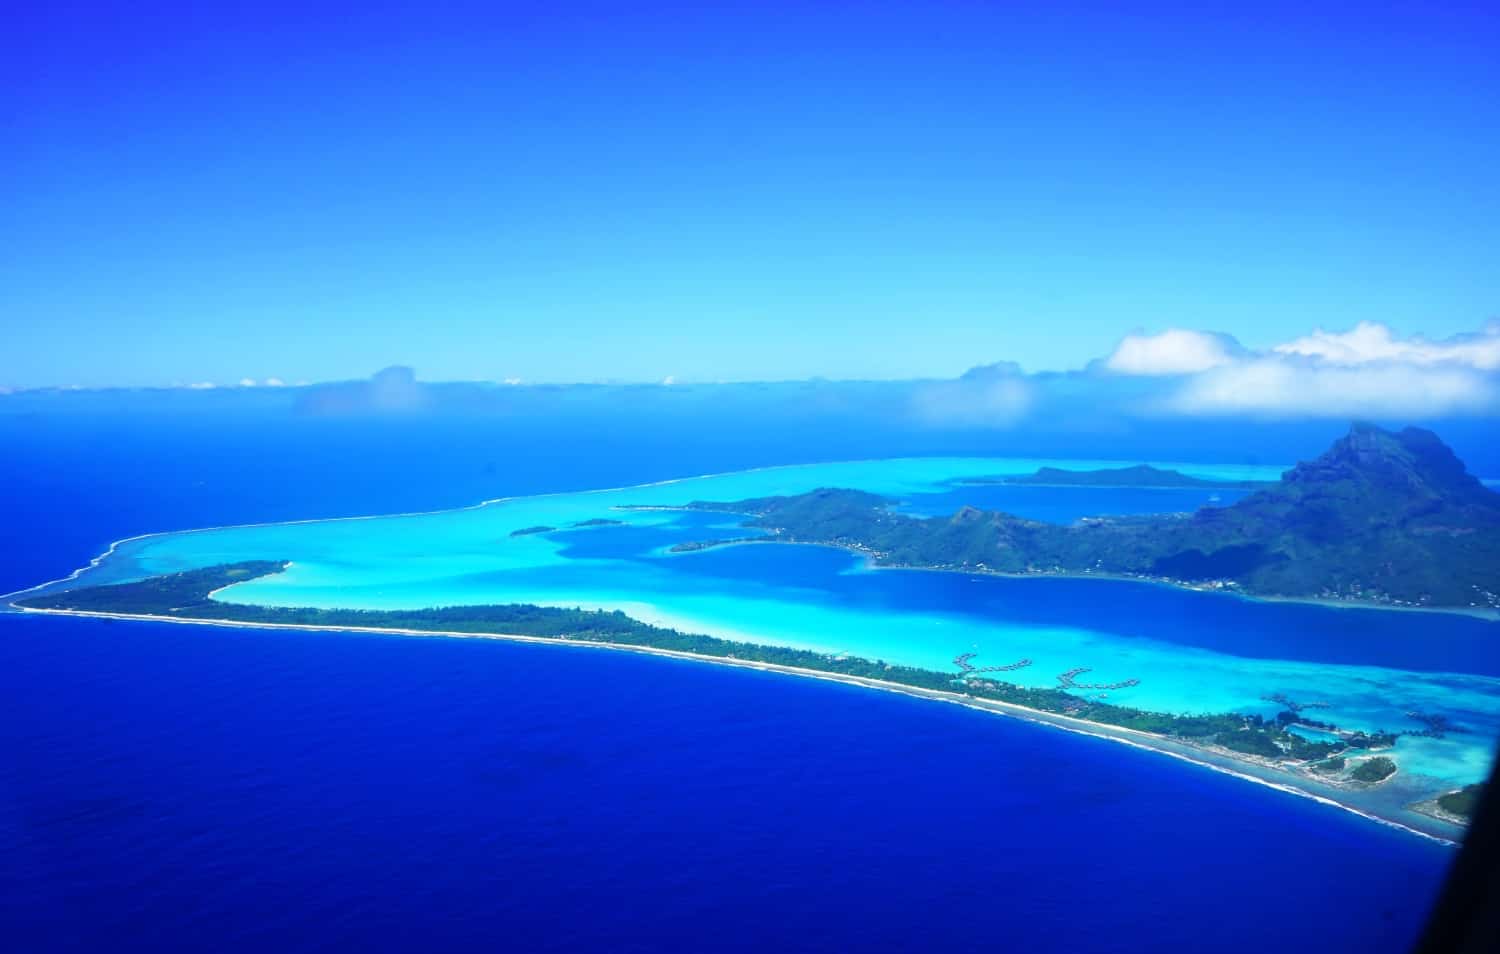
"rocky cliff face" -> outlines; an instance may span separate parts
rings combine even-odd
[[[1283,503],[1295,503],[1303,511],[1336,505],[1346,528],[1441,521],[1474,528],[1500,525],[1500,495],[1486,488],[1439,437],[1429,430],[1411,427],[1395,433],[1368,424],[1357,424],[1325,453],[1313,461],[1301,463],[1283,476],[1282,482],[1240,502],[1234,509],[1250,512]],[[1288,512],[1292,521],[1312,514]]]
[[[1395,432],[1359,423],[1325,453],[1286,472],[1281,481],[1222,510],[1204,510],[1165,542],[1169,551],[1196,551],[1206,554],[1255,544],[1260,562],[1227,576],[1260,591],[1293,595],[1349,595],[1424,604],[1491,605],[1500,586],[1500,496],[1469,474],[1461,460],[1432,432],[1414,427]],[[1187,564],[1170,552],[1154,564],[1159,571]]]

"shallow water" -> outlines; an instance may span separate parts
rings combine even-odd
[[[793,950],[1266,951],[1407,951],[1452,856],[1452,850],[1329,807],[1156,755],[960,708],[822,682],[626,654],[486,641],[244,630],[0,614],[0,745],[0,926],[11,948],[28,951]],[[14,544],[0,550],[6,589],[64,573],[125,535],[169,528],[448,506],[495,495],[617,484],[830,453],[778,428],[652,428],[610,438],[548,422],[109,420],[0,421],[19,467],[0,468],[0,512]],[[1113,641],[1148,638],[1254,660],[1299,648],[1315,659],[1381,649],[1380,666],[1484,671],[1485,654],[1467,638],[1416,639],[1404,614],[1333,613],[1136,586],[1122,604],[1111,582],[968,580],[959,574],[861,574],[845,554],[804,547],[744,547],[667,560],[653,552],[699,527],[673,527],[676,515],[635,515],[630,528],[527,541],[528,558],[487,585],[555,586],[566,567],[603,590],[602,566],[640,583],[654,566],[680,596],[702,590],[713,610],[726,587],[809,608],[825,602],[834,621],[904,612],[935,624],[948,604],[957,618],[939,631],[1086,629]],[[347,546],[320,573],[359,571]],[[404,571],[429,586],[418,546]]]
[[[515,602],[622,609],[643,620],[693,631],[947,670],[958,653],[974,652],[981,667],[1030,658],[1034,664],[1007,677],[1025,686],[1053,686],[1062,671],[1085,665],[1089,681],[1142,680],[1138,687],[1108,692],[1109,701],[1169,712],[1277,712],[1272,693],[1324,704],[1319,717],[1353,729],[1404,731],[1422,728],[1406,714],[1413,710],[1443,715],[1464,730],[1440,739],[1403,737],[1395,748],[1402,775],[1361,798],[1388,814],[1427,794],[1482,779],[1500,731],[1500,653],[1495,622],[1455,614],[1415,613],[1264,602],[1123,581],[1064,579],[1011,579],[965,574],[869,569],[855,556],[828,548],[751,544],[676,555],[666,551],[675,542],[743,536],[734,514],[618,509],[802,492],[825,486],[855,487],[916,502],[954,499],[956,477],[1030,472],[1045,464],[1083,469],[1101,462],[925,458],[773,468],[605,491],[516,498],[454,511],[366,519],[292,523],[160,535],[127,542],[78,582],[98,582],[247,559],[289,559],[295,564],[283,574],[228,588],[218,598],[271,605],[376,608]],[[1006,487],[1056,516],[1128,510],[1141,499],[1138,489]],[[1266,479],[1280,469],[1166,464],[1198,476]],[[570,529],[572,524],[599,517],[624,521],[622,526]],[[559,531],[512,538],[511,531],[540,524]]]

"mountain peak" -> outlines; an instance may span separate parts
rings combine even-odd
[[[1288,483],[1306,485],[1352,481],[1418,498],[1439,498],[1454,502],[1500,504],[1500,495],[1495,495],[1468,473],[1462,461],[1436,434],[1425,429],[1410,426],[1396,433],[1368,423],[1355,423],[1347,434],[1316,459],[1299,464],[1284,476]]]
[[[1298,464],[1278,483],[1231,506],[1226,513],[1209,516],[1258,528],[1257,533],[1271,533],[1286,541],[1294,538],[1323,548],[1379,547],[1370,535],[1392,530],[1406,536],[1430,534],[1465,535],[1482,529],[1487,534],[1500,528],[1500,496],[1471,475],[1453,451],[1433,432],[1411,426],[1395,432],[1370,424],[1356,424],[1321,456]]]

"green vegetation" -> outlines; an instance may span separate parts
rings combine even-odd
[[[1347,764],[1345,757],[1337,756],[1321,762],[1316,763],[1311,766],[1313,770],[1323,774],[1334,775],[1343,772]]]
[[[1179,715],[1149,711],[1082,698],[1057,688],[1033,689],[972,674],[947,673],[848,656],[734,641],[650,625],[618,612],[533,606],[524,604],[457,606],[407,610],[368,610],[257,606],[214,600],[210,595],[232,584],[284,571],[285,561],[250,561],[211,567],[125,583],[73,589],[17,601],[24,608],[145,615],[170,618],[289,625],[305,625],[529,636],[579,642],[603,642],[812,670],[1003,702],[1107,725],[1209,744],[1265,758],[1305,760],[1323,757],[1343,747],[1341,743],[1310,743],[1290,732],[1282,721],[1235,713]]]
[[[689,541],[676,544],[670,547],[668,552],[678,553],[685,552],[693,552],[740,543],[763,541],[768,538],[761,536],[745,536],[733,538],[699,541]]]
[[[588,528],[623,525],[623,521],[605,518],[592,518],[577,522],[571,525],[574,528]]]
[[[1344,737],[1344,741],[1350,749],[1358,749],[1386,748],[1394,745],[1398,736],[1393,732],[1379,731],[1369,734],[1359,731]]]
[[[1213,480],[1193,477],[1174,470],[1158,468],[1144,464],[1129,467],[1076,471],[1044,466],[1031,475],[967,478],[954,482],[963,485],[1014,484],[1021,485],[1215,489],[1238,490],[1255,490],[1267,485],[1265,481]]]
[[[1431,432],[1413,428],[1394,433],[1359,424],[1325,454],[1286,473],[1281,480],[1227,507],[1205,508],[1190,516],[1143,516],[1088,520],[1066,527],[964,506],[951,517],[919,518],[893,512],[888,500],[862,491],[825,488],[797,496],[689,504],[689,508],[738,512],[751,517],[747,525],[770,531],[781,540],[842,546],[864,552],[880,565],[1035,574],[1104,574],[1235,587],[1257,594],[1365,600],[1415,606],[1500,606],[1500,497],[1467,473],[1461,461]]]
[[[1233,751],[1270,758],[1280,758],[1284,753],[1268,732],[1248,729],[1224,733],[1217,736],[1217,743]]]
[[[515,537],[545,533],[554,532],[557,528],[545,525],[537,525],[515,530],[510,533],[510,537]]]
[[[1445,812],[1466,819],[1471,819],[1483,795],[1483,784],[1471,784],[1457,791],[1444,794],[1437,799],[1438,806]]]
[[[1351,774],[1351,780],[1367,783],[1374,783],[1382,781],[1391,776],[1396,770],[1396,763],[1389,758],[1382,756],[1377,756],[1361,763]]]
[[[16,601],[16,605],[32,608],[75,610],[79,611],[193,617],[212,615],[197,612],[200,608],[214,611],[229,605],[209,601],[210,594],[226,586],[281,572],[287,567],[286,561],[245,561],[149,578],[134,582],[65,590],[49,596],[38,596]]]
[[[1288,753],[1294,758],[1304,761],[1311,761],[1325,758],[1335,752],[1344,750],[1346,746],[1343,742],[1325,741],[1310,741],[1293,732],[1287,732],[1288,746]]]

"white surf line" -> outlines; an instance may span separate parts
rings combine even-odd
[[[214,626],[226,628],[350,633],[395,636],[505,640],[542,645],[576,647],[629,652],[713,665],[726,665],[778,674],[825,680],[863,688],[891,692],[923,700],[943,702],[986,713],[1010,717],[1035,725],[1049,727],[1162,755],[1354,814],[1359,817],[1451,847],[1459,843],[1290,784],[1272,781],[1168,748],[1171,740],[1123,727],[1108,726],[1005,702],[967,698],[939,690],[930,690],[872,679],[791,666],[627,644],[511,634],[394,628],[258,622],[168,617],[149,615],[19,607],[21,612],[127,621]],[[1152,741],[1133,741],[1127,734]]]
[[[767,465],[739,470],[687,476],[607,488],[512,495],[485,499],[473,504],[428,510],[360,515],[257,522],[142,533],[111,542],[105,551],[65,576],[0,595],[0,599],[11,605],[12,598],[76,579],[111,556],[121,545],[160,536],[181,536],[222,531],[326,523],[405,518],[463,512],[516,501],[615,493],[739,475],[832,466],[948,460],[999,461],[1025,460],[1047,466],[1063,463],[1126,463],[1122,460],[1073,461],[1069,459],[996,457],[937,457],[907,456],[888,458],[869,458],[796,464]],[[1162,464],[1168,467],[1195,466]],[[682,509],[665,506],[661,509]]]
[[[695,481],[778,470],[792,470],[812,467],[897,461],[944,459],[912,457],[908,458],[875,458],[858,460],[786,465],[771,465],[741,470],[671,478],[631,485],[575,491],[559,491],[505,496],[485,499],[473,504],[427,510],[360,515],[256,522],[183,529],[154,531],[131,536],[111,542],[106,550],[66,576],[0,595],[0,600],[6,600],[61,583],[72,581],[100,564],[125,544],[160,536],[178,536],[225,531],[325,523],[348,522],[428,516],[464,512],[517,501],[623,492]],[[992,458],[996,460],[1008,460],[1013,458]],[[681,509],[665,506],[660,509]]]
[[[1316,802],[1346,811],[1371,821],[1394,828],[1450,846],[1458,846],[1456,842],[1363,810],[1328,797],[1304,789],[1290,783],[1277,782],[1210,761],[1195,758],[1162,746],[1147,744],[1107,733],[1093,731],[1040,718],[1020,716],[1028,721],[1091,737],[1119,743],[1130,747],[1163,755],[1214,771],[1290,794],[1311,799]],[[940,698],[936,701],[949,701],[968,707],[992,711],[988,706],[958,699],[946,700]],[[1123,732],[1136,731],[1117,727],[1111,727]]]
[[[0,595],[0,600],[6,600],[8,605],[15,606],[9,602],[13,598],[60,583],[67,582],[76,579],[85,572],[96,567],[115,552],[120,545],[138,540],[173,533],[178,531],[158,531],[125,538],[112,542],[104,552],[95,557],[86,565],[76,569],[66,576]]]

